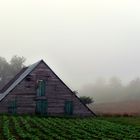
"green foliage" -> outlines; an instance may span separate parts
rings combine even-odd
[[[140,126],[140,117],[125,117],[119,116],[121,117],[101,117],[101,119],[106,120],[110,122],[111,122],[124,125],[129,125],[136,126]]]
[[[5,138],[5,139],[10,140],[17,140],[15,138],[11,133],[9,129],[9,120],[7,116],[3,116],[3,127],[2,125],[3,134]]]
[[[85,96],[81,96],[80,99],[84,104],[90,104],[94,102],[93,99],[93,98]]]
[[[84,119],[76,118],[58,118],[56,117],[52,118],[48,117],[24,116],[8,116],[4,115],[0,117],[0,129],[1,132],[0,135],[1,140],[14,140],[18,139],[25,140],[71,140],[75,139],[78,140],[96,140],[101,139],[112,140],[117,139],[115,140],[132,139],[139,139],[140,137],[140,124],[136,125],[126,124],[127,121],[131,119],[132,118],[125,118],[127,117],[119,118],[123,121],[121,122],[117,120],[114,124],[112,116],[112,121],[109,121],[109,118],[82,118]],[[134,118],[134,120],[140,120],[140,118]],[[122,122],[126,120],[126,121],[123,125]],[[114,117],[114,121],[118,118]]]

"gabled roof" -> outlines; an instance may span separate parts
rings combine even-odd
[[[38,62],[31,65],[24,70],[22,70],[24,71],[20,73],[13,78],[2,90],[2,93],[0,93],[0,101],[12,90],[20,83],[23,79],[35,69],[42,60],[38,61]]]
[[[52,72],[62,83],[62,84],[66,86],[68,90],[72,91],[71,92],[81,103],[82,104],[95,116],[97,115],[87,107],[80,99],[76,94],[74,94],[72,90],[60,79],[48,65],[42,60],[39,61],[33,64],[28,67],[25,67],[27,68],[21,70],[7,85],[3,88],[1,93],[0,94],[0,101],[10,93],[8,92],[12,91],[25,77],[26,79],[26,76],[30,74],[42,61]]]

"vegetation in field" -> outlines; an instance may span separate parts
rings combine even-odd
[[[121,117],[101,117],[100,119],[106,120],[110,122],[117,123],[118,124],[127,125],[140,126],[140,117],[125,117],[119,116]]]
[[[56,140],[106,140],[124,140],[122,139],[127,140],[127,139],[131,140],[140,139],[140,125],[137,125],[129,123],[131,118],[117,118],[119,119],[114,118],[114,120],[110,118],[82,118],[55,118],[48,117],[26,116],[9,116],[3,115],[1,116],[0,117],[0,139],[3,140]],[[140,119],[140,118],[133,118],[139,121]],[[116,119],[118,121],[113,121]],[[124,121],[126,123],[121,123]],[[127,120],[128,122],[126,126],[126,124]],[[119,120],[122,119],[122,122]]]

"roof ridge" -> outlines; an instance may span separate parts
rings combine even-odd
[[[12,82],[11,84],[4,92],[0,94],[0,101],[7,95],[8,95],[10,91],[14,89],[25,77],[29,74],[39,65],[42,60],[39,61],[33,64],[28,67],[27,68],[24,72],[20,74],[18,78],[14,81],[13,80],[13,84]]]

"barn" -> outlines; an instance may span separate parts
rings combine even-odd
[[[94,116],[94,114],[87,106],[83,104],[77,96],[71,90],[52,70],[43,60],[41,60],[36,63],[28,67],[24,68],[10,81],[4,86],[0,93],[0,113],[13,114],[38,114],[52,116],[62,116],[66,115],[75,116]]]

